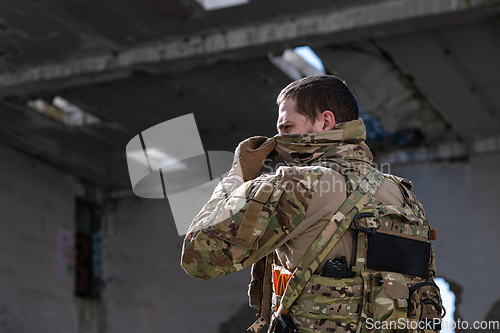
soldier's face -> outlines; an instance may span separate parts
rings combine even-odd
[[[277,125],[277,129],[280,134],[295,134],[314,133],[323,131],[323,125],[320,121],[316,120],[313,122],[309,119],[303,115],[297,112],[295,102],[292,98],[286,98],[279,106],[279,111]]]

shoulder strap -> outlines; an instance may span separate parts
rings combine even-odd
[[[326,225],[322,231],[302,259],[288,283],[281,301],[281,305],[276,314],[276,316],[285,312],[293,303],[300,294],[312,275],[330,252],[350,225],[355,215],[361,211],[366,204],[372,200],[373,196],[382,183],[384,179],[383,175],[373,168],[368,173],[344,202]]]

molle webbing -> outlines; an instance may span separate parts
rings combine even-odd
[[[363,302],[363,282],[361,277],[338,279],[324,277],[317,275],[313,275],[303,290],[300,296],[296,299],[291,308],[291,314],[294,321],[299,332],[332,332],[355,333],[359,323]]]
[[[262,304],[261,308],[259,312],[260,316],[269,324],[271,320],[271,310],[270,306],[272,297],[272,288],[271,283],[272,269],[273,255],[268,255],[266,259],[266,263],[264,275],[263,288]]]
[[[292,313],[296,316],[304,316],[309,318],[326,319],[330,320],[336,317],[344,319],[352,323],[357,323],[359,320],[360,308],[362,303],[363,287],[363,282],[361,277],[337,279],[328,278],[317,275],[313,275],[305,287],[301,295],[297,298],[292,306]]]
[[[252,266],[252,280],[249,286],[249,293],[250,306],[260,309],[257,315],[258,320],[249,327],[247,331],[254,333],[259,331],[264,326],[270,323],[271,319],[271,309],[272,297],[273,295],[271,282],[272,270],[273,255],[271,254],[265,257],[264,257]]]
[[[349,227],[355,215],[359,213],[368,202],[372,201],[373,196],[380,186],[384,179],[383,175],[374,169],[372,169],[349,196],[340,207],[330,220],[301,261],[295,271],[286,288],[281,305],[285,308],[290,308],[297,297],[299,296],[312,275],[337,243],[343,234]]]

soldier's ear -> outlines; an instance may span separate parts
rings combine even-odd
[[[323,122],[323,131],[327,131],[332,129],[336,124],[335,115],[329,110],[325,110],[322,114],[322,119],[321,119]]]

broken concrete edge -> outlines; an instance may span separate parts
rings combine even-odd
[[[408,148],[394,151],[376,156],[376,160],[380,163],[395,165],[434,161],[440,161],[444,160],[453,161],[467,160],[469,156],[496,153],[500,152],[500,136],[490,136],[461,142],[457,141],[449,141],[439,144],[421,147],[417,147],[412,149]]]

